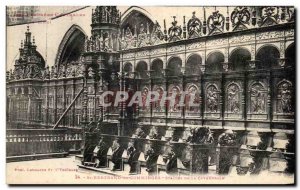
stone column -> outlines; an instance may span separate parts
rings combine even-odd
[[[209,146],[205,144],[190,144],[191,158],[191,173],[205,174],[208,173],[208,160],[209,154],[208,156],[209,150]]]
[[[199,173],[203,174],[208,173],[208,167],[209,149],[212,148],[213,142],[213,137],[211,132],[209,128],[207,127],[200,127],[196,128],[192,128],[190,134],[187,139],[188,144],[189,142],[190,156],[190,172],[193,173]]]
[[[82,109],[82,124],[85,126],[88,122],[88,109],[87,111],[88,107],[88,93],[87,84],[87,80],[86,78],[82,79],[84,80],[83,88],[84,88],[83,92],[82,96],[83,94]]]

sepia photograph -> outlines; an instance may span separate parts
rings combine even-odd
[[[106,5],[88,6],[18,6],[6,6],[6,127],[6,183],[11,185],[18,184],[32,184],[159,185],[295,185],[296,165],[296,120],[296,67],[295,46],[296,12],[294,6],[161,6],[110,6]]]

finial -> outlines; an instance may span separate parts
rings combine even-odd
[[[29,25],[27,25],[27,32],[29,32]]]
[[[175,18],[176,20],[176,16],[173,16],[174,22],[176,21]]]
[[[35,39],[34,35],[32,39],[33,41],[33,45],[35,45]]]
[[[149,34],[150,33],[149,24],[147,21],[147,34]]]
[[[177,25],[176,16],[173,16],[174,21],[172,23],[173,26],[176,26]]]
[[[192,13],[193,15],[193,19],[195,17],[195,13],[197,12],[193,11]]]
[[[21,48],[23,48],[23,40],[21,40]]]

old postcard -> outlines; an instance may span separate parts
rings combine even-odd
[[[295,184],[295,111],[296,107],[295,66],[295,8],[288,6],[210,6],[100,6],[6,6],[7,57],[6,64],[6,174],[8,184],[182,184],[190,185],[245,184]]]

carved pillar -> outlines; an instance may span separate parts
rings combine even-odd
[[[285,45],[285,41],[281,41],[280,44],[280,58],[278,60],[278,64],[281,68],[285,68],[286,66],[287,61],[285,57],[285,48],[286,50]]]
[[[155,90],[153,89],[154,85],[153,76],[155,76],[154,71],[152,70],[149,71],[150,75],[150,91],[152,92]],[[154,102],[151,102],[150,105],[150,124],[152,124],[152,119],[154,114],[153,113],[153,108]],[[148,97],[151,98],[153,97]]]
[[[268,78],[269,76],[269,86],[266,88],[268,88],[267,99],[267,110],[269,110],[268,115],[269,113],[269,121],[270,121],[274,120],[273,119],[273,108],[272,99],[274,92],[273,78],[273,74],[272,70],[270,70],[269,74]],[[271,130],[273,127],[273,123],[271,122],[270,125]],[[275,99],[274,97],[273,99]]]
[[[65,104],[68,103],[64,100],[66,100],[66,84],[64,79],[63,81],[63,90],[62,101],[63,99],[62,111],[61,115],[62,115],[68,105]],[[65,117],[62,121],[62,125],[65,126],[66,124]],[[63,67],[64,69],[65,70],[65,66]],[[64,70],[64,75],[65,73],[65,72]],[[66,115],[67,117],[69,116],[67,115]]]
[[[72,112],[71,119],[72,120],[71,124],[74,128],[75,127],[76,113],[76,102],[72,108],[72,110],[71,114]],[[75,92],[76,94],[76,88],[75,79],[72,79],[72,99],[73,101],[76,95]]]
[[[123,72],[118,73],[120,74],[119,79],[120,80],[119,83],[120,89],[118,89],[122,92],[125,92],[126,91],[125,87],[125,83],[124,74]],[[126,102],[124,101],[123,100],[120,104],[119,108],[120,118],[124,119],[125,117],[125,110],[126,104],[125,106]],[[120,124],[123,125],[123,124],[124,123]]]
[[[225,62],[222,63],[222,64],[224,72],[228,72],[229,68],[229,62],[227,61]]]
[[[224,55],[224,62],[222,63],[223,67],[223,71],[228,72],[229,68],[229,48],[228,46],[225,50]]]
[[[204,116],[205,104],[205,93],[207,93],[203,90],[205,89],[204,84],[205,69],[205,65],[201,65],[201,67],[200,67],[202,74],[201,72],[200,85],[200,103],[199,101],[200,105],[200,112],[202,120],[202,127],[204,123],[204,118],[203,120]]]
[[[251,53],[250,51],[251,55],[251,60],[248,61],[248,68],[251,70],[255,70],[257,67],[258,60],[257,62],[256,57],[256,44],[257,43],[251,45]]]
[[[182,82],[181,80],[182,84],[182,92],[184,92],[186,88],[186,77],[185,73],[186,75],[185,70],[187,68],[183,67],[181,68],[182,78]],[[185,113],[186,109],[185,111],[186,106],[182,106],[182,112],[181,114],[182,118],[185,118]],[[185,95],[184,96],[186,95],[181,93],[181,96]],[[183,123],[185,121],[184,119]],[[185,101],[183,102],[186,103]],[[185,98],[183,99],[185,100]],[[184,126],[184,123],[183,124]]]
[[[224,120],[225,113],[226,107],[225,109],[226,103],[225,104],[226,99],[226,95],[225,82],[225,77],[224,70],[221,75],[221,79],[220,92],[220,97],[219,102],[220,106],[221,118],[223,122],[222,123],[223,126],[225,121]]]
[[[133,85],[134,86],[133,93],[137,92],[140,88],[141,84],[141,80],[137,79],[137,72],[134,72]],[[133,117],[134,119],[138,119],[139,115],[139,108],[138,104],[133,104]]]
[[[250,100],[249,102],[248,99],[249,95],[248,94],[249,90],[248,92],[248,71],[244,71],[244,87],[242,95],[242,101],[243,111],[242,116],[244,120],[247,120],[247,111],[249,106],[249,109],[251,109],[250,107],[251,105]],[[248,102],[250,103],[248,104],[247,104]]]
[[[125,118],[127,117],[126,110],[127,105],[126,104],[126,100],[122,100],[119,105],[119,117],[120,125],[117,127],[119,127],[119,131],[118,129],[120,135],[124,135],[125,123]],[[120,88],[118,89],[122,92],[125,92],[126,90],[126,82],[124,77],[124,73],[122,72],[119,73],[120,77],[119,75],[119,81],[120,79],[119,84]]]
[[[46,83],[47,85],[45,89],[46,89],[46,103],[45,116],[46,116],[45,120],[45,124],[48,125],[49,125],[49,95],[48,97],[49,91],[49,82],[48,79]]]
[[[198,128],[193,128],[192,127],[190,136],[186,139],[189,144],[190,156],[190,172],[193,173],[208,173],[208,168],[209,162],[208,164],[209,153],[209,149],[212,148],[211,146],[213,142],[213,138],[209,128],[205,127],[200,127]]]
[[[168,69],[164,69],[164,81],[165,89],[166,97],[170,96],[169,95],[168,86],[169,88],[169,83],[168,79],[169,81],[168,73]],[[165,116],[167,119],[168,115],[168,106],[169,108],[168,104],[169,106],[168,100],[165,99],[164,106],[165,112]]]
[[[217,165],[217,173],[220,174],[228,174],[231,167],[234,161],[233,159],[235,154],[237,153],[237,139],[235,133],[231,130],[227,130],[219,136],[218,141],[218,151],[219,157]]]
[[[209,154],[208,156],[209,151],[209,147],[207,145],[201,144],[189,144],[192,158],[191,159],[191,173],[199,173],[203,174],[208,173],[208,162]]]
[[[83,96],[82,105],[82,122],[84,126],[88,123],[88,96],[87,79],[88,75],[87,77],[87,66],[86,64],[83,68],[84,77],[83,80],[83,88],[84,88],[82,96]]]
[[[28,87],[28,103],[28,107],[26,115],[27,115],[26,120],[27,118],[29,125],[32,121],[34,116],[32,116],[31,111],[33,106],[32,105],[32,90],[29,90],[30,89],[33,87]],[[22,88],[22,95],[24,95],[24,88]]]
[[[104,93],[105,85],[105,72],[104,65],[103,61],[104,61],[101,55],[98,58],[97,62],[99,70],[98,69],[99,80],[98,84],[99,90],[98,88],[99,94],[100,95],[102,95],[103,91]],[[104,115],[106,108],[102,106],[105,102],[105,100],[104,98],[100,98],[99,101],[99,122],[101,123],[104,119]]]
[[[258,174],[265,170],[267,170],[268,166],[268,158],[269,152],[268,152],[271,141],[270,140],[270,134],[268,133],[259,133],[255,131],[252,131],[247,134],[247,139],[245,144],[241,146],[240,150],[239,165],[237,168],[237,173],[240,175],[244,175],[248,173],[248,172],[252,174]]]
[[[55,80],[54,83],[54,93],[53,97],[54,101],[53,103],[54,103],[53,108],[54,114],[53,112],[54,116],[54,121],[51,122],[55,123],[57,120],[57,80]]]

